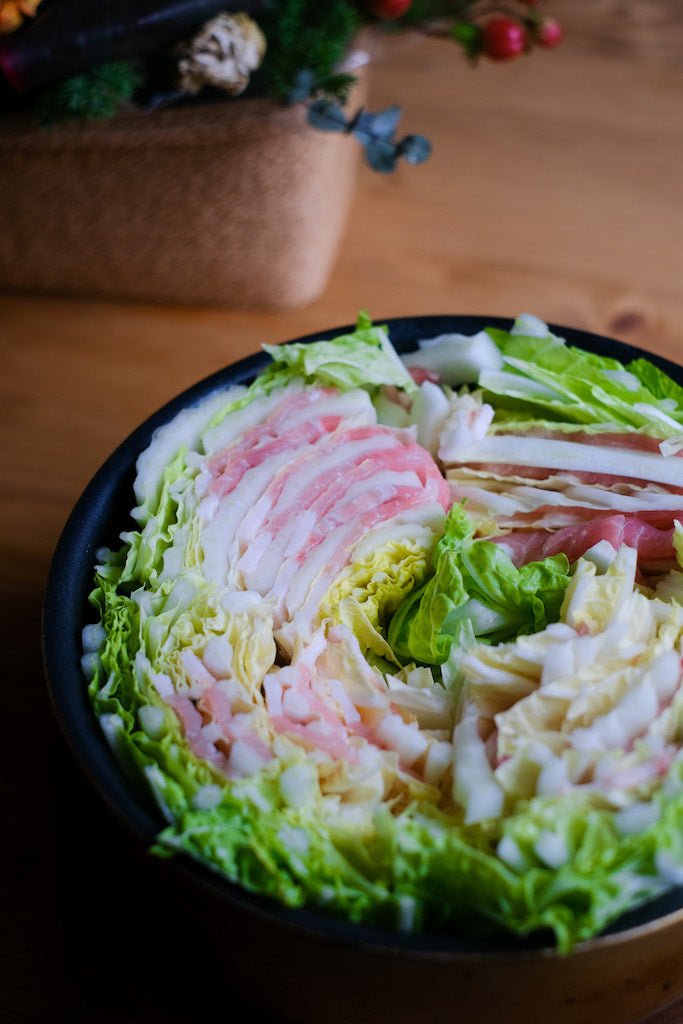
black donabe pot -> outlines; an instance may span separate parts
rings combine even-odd
[[[489,1024],[497,1018],[509,1024],[532,1024],[547,1017],[557,1024],[634,1024],[683,995],[683,893],[679,889],[625,915],[601,936],[579,946],[567,959],[557,955],[547,936],[476,939],[461,935],[428,934],[402,935],[351,924],[314,910],[291,910],[249,893],[186,857],[154,865],[167,901],[180,901],[205,938],[227,986],[263,1009],[298,1024],[375,1024],[379,1018],[398,1024]],[[158,427],[215,390],[234,383],[247,384],[270,360],[263,353],[244,359],[195,384],[152,415],[117,448],[89,484],[67,522],[54,555],[44,603],[43,654],[50,695],[62,731],[82,771],[132,836],[138,849],[147,849],[164,823],[146,795],[130,783],[111,752],[90,705],[80,666],[81,629],[93,616],[87,602],[98,548],[118,545],[120,532],[129,527],[136,459]],[[464,316],[429,316],[386,320],[392,342],[401,354],[414,349],[418,339],[450,332],[473,334],[487,326],[510,328],[511,320]],[[643,355],[683,386],[683,369],[661,358],[610,339],[551,324],[551,330],[572,345],[625,362]],[[332,338],[355,329],[347,325],[298,339],[306,342]],[[183,945],[180,934],[172,944]]]

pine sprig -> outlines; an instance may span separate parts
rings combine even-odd
[[[86,72],[68,78],[38,95],[33,103],[36,119],[44,126],[73,122],[88,122],[105,120],[113,116],[122,103],[132,98],[143,81],[143,74],[137,63],[128,61],[102,63]]]
[[[268,40],[268,49],[261,69],[254,79],[254,86],[283,101],[290,102],[316,95],[321,95],[345,102],[355,79],[353,75],[340,72],[339,67],[345,58],[351,40],[360,27],[361,21],[357,6],[344,0],[329,5],[316,0],[290,0],[286,4],[273,0],[259,18],[259,22]],[[306,85],[307,95],[302,97],[302,83]]]

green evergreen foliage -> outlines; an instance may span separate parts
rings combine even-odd
[[[402,17],[403,25],[412,23],[417,24],[440,18],[454,18],[463,19],[468,18],[471,10],[477,6],[479,0],[412,0],[409,9]]]
[[[46,126],[74,121],[101,121],[112,117],[121,103],[132,98],[144,79],[141,70],[135,62],[121,61],[101,64],[83,73],[71,77],[44,91],[34,101],[35,114],[40,123]]]
[[[339,71],[350,42],[362,21],[357,6],[346,0],[329,4],[314,0],[271,0],[257,19],[269,42],[262,68],[253,76],[250,92],[261,92],[288,103],[304,100],[312,96],[322,96],[344,103],[355,80],[354,74]],[[140,87],[146,84],[148,69],[141,63],[119,61],[102,64],[65,80],[43,91],[35,100],[33,106],[38,120],[45,125],[76,121],[98,121],[113,116],[121,102],[132,98]]]
[[[346,55],[350,41],[362,22],[356,5],[348,2],[323,3],[319,0],[289,0],[285,3],[272,0],[258,20],[268,39],[268,47],[261,71],[255,78],[255,85],[262,87],[265,92],[287,102],[318,94],[344,102],[354,79],[354,75],[339,72],[338,67]]]
[[[413,26],[428,26],[429,32],[454,41],[474,64],[481,56],[496,60],[511,59],[537,45],[555,47],[562,38],[561,26],[553,19],[544,19],[535,8],[542,0],[411,0],[407,5],[386,0],[244,0],[245,12],[251,13],[268,41],[262,65],[252,76],[244,95],[265,94],[285,103],[306,102],[313,105],[311,122],[324,130],[344,130],[360,139],[373,166],[383,170],[393,167],[396,157],[420,163],[427,150],[421,137],[398,142],[382,126],[386,120],[342,122],[329,104],[345,107],[356,76],[343,68],[355,35],[363,26],[374,25],[384,31],[398,31]],[[35,52],[45,58],[41,83],[83,67],[82,53],[75,64],[69,54],[77,41],[87,57],[89,44],[96,64],[91,69],[59,81],[37,95],[17,92],[0,70],[0,114],[31,108],[43,124],[106,119],[113,116],[123,101],[132,100],[142,109],[151,110],[188,99],[188,93],[177,81],[177,49],[165,34],[156,49],[135,42],[135,28],[140,11],[135,3],[113,4],[105,19],[93,15],[90,4],[79,4],[78,0],[44,0],[51,13],[65,12],[58,31],[49,34],[47,50],[44,31],[31,51],[31,23],[15,35],[21,41],[18,64],[36,62]],[[207,0],[155,0],[155,9],[166,18],[165,26],[194,9],[201,23],[202,12],[215,6]],[[121,33],[133,33],[124,51],[115,49]],[[207,85],[202,95],[213,99],[218,91]],[[12,33],[3,44],[12,55]],[[486,33],[497,29],[497,37],[487,42]],[[34,32],[44,23],[37,17]],[[126,60],[114,59],[124,53]]]

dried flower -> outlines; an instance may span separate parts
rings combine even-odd
[[[0,0],[0,34],[8,34],[18,28],[22,23],[24,17],[34,17],[41,0]]]
[[[190,41],[182,46],[178,63],[179,87],[184,91],[194,95],[207,85],[218,88],[233,96],[241,94],[248,84],[251,75],[261,64],[266,48],[266,38],[257,24],[245,12],[232,15],[220,14],[206,23]]]

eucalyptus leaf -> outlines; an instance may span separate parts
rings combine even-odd
[[[365,146],[375,137],[372,127],[375,115],[361,108],[352,119],[349,123],[348,128],[349,132]]]
[[[400,143],[398,149],[398,155],[411,164],[418,164],[427,160],[431,153],[432,148],[430,142],[423,136],[414,134],[405,137]]]
[[[346,118],[343,109],[337,104],[332,101],[322,99],[313,103],[309,108],[307,117],[310,124],[319,130],[326,131],[339,131],[346,132],[348,127]]]
[[[288,93],[287,99],[290,104],[294,104],[306,100],[315,93],[318,86],[318,82],[315,73],[309,68],[303,68],[297,74],[293,84]]]
[[[372,133],[375,137],[389,139],[393,138],[395,132],[399,124],[402,112],[401,108],[396,105],[385,110],[375,114],[370,115],[371,118],[370,127]]]
[[[427,159],[431,152],[431,145],[427,139],[419,135],[408,135],[398,142],[393,138],[401,116],[401,107],[394,106],[378,113],[373,113],[361,108],[348,120],[341,105],[327,99],[319,99],[312,103],[308,110],[308,121],[314,127],[323,131],[338,131],[353,135],[364,148],[366,160],[370,167],[381,173],[392,173],[401,157],[411,164],[418,164]]]
[[[368,164],[375,170],[381,173],[390,173],[395,169],[397,161],[397,147],[393,144],[382,139],[371,139],[365,147],[365,153]]]

